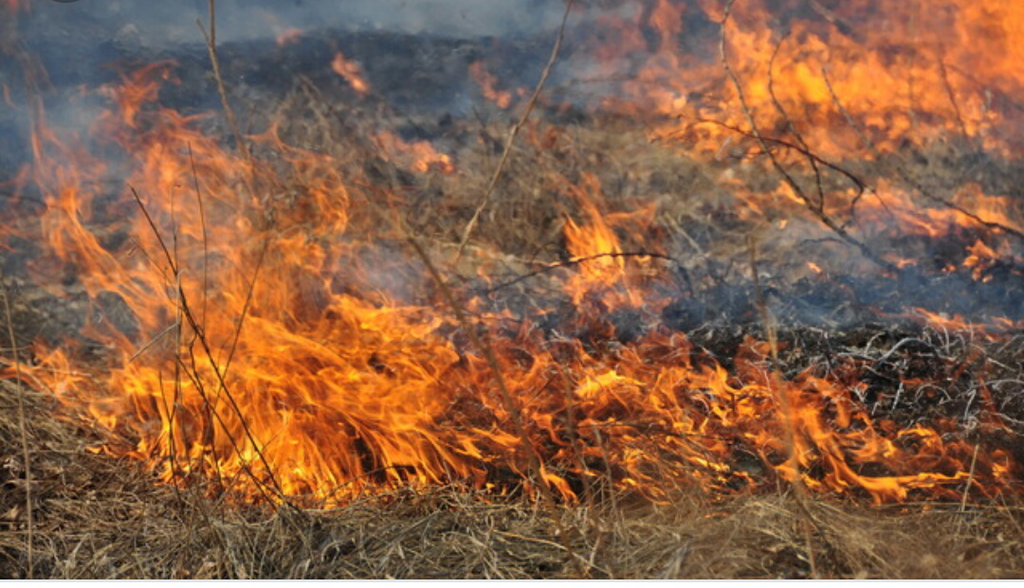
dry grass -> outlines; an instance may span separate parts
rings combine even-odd
[[[35,577],[64,578],[550,578],[577,576],[580,566],[568,560],[550,513],[560,517],[576,558],[591,577],[689,578],[755,578],[806,577],[809,573],[801,522],[804,515],[792,495],[774,494],[714,500],[682,495],[673,504],[655,505],[625,496],[593,506],[561,506],[550,512],[517,498],[488,497],[446,487],[424,492],[395,489],[333,510],[300,512],[233,505],[153,482],[133,464],[88,451],[100,439],[72,424],[54,419],[47,395],[34,393],[26,400],[34,459]],[[1024,576],[1024,510],[1019,506],[986,506],[960,511],[959,505],[927,504],[877,509],[819,499],[808,504],[817,526],[813,536],[819,573],[826,577],[941,578],[1007,578]],[[25,577],[28,566],[23,472],[18,447],[19,429],[14,411],[16,388],[6,381],[0,387],[0,441],[4,492],[0,495],[3,531],[0,535],[0,577]]]

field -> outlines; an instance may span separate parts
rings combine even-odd
[[[79,77],[73,91],[53,88],[13,26],[0,31],[12,86],[0,125],[27,144],[1,156],[4,346],[0,422],[0,576],[15,578],[1011,578],[1024,576],[1022,481],[1024,414],[1024,242],[1019,85],[1011,54],[978,64],[962,46],[985,30],[994,56],[1020,30],[1006,7],[978,12],[949,0],[949,22],[915,6],[907,14],[783,2],[726,2],[701,8],[661,0],[643,3],[634,20],[596,7],[567,7],[564,28],[542,38],[551,55],[537,56],[536,43],[322,30],[217,46],[214,28],[202,28],[205,44],[170,56],[136,52],[103,81]],[[915,33],[947,44],[907,44],[907,22],[929,23]],[[880,91],[881,79],[910,93]]]

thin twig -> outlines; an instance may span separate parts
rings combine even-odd
[[[560,51],[569,14],[575,0],[567,0],[565,9],[555,43],[541,77],[518,122],[512,127],[505,144],[503,152],[486,188],[470,220],[464,229],[455,257],[455,264],[460,259],[464,249],[469,240],[481,214],[486,207],[500,179],[518,134],[527,121],[552,70]]]
[[[801,146],[803,152],[811,152],[810,148],[801,135],[775,92],[774,83],[774,68],[777,57],[785,41],[791,32],[787,31],[778,41],[769,61],[767,75],[769,96],[777,112],[781,117],[790,133]],[[822,184],[822,175],[816,159],[812,157],[806,157],[814,173],[818,198],[816,203],[808,202],[808,205],[813,206],[816,213],[823,214],[825,205],[825,196]]]
[[[767,136],[762,133],[762,138],[766,143],[770,143],[796,151],[807,158],[812,159],[821,165],[841,174],[849,180],[862,192],[867,189],[867,184],[852,172],[835,163],[828,160],[800,145],[780,138]],[[716,125],[748,138],[756,138],[756,134],[725,122],[712,119],[697,118],[692,120],[696,123]]]
[[[205,328],[206,322],[206,315],[209,283],[208,276],[208,237],[204,206],[200,188],[197,170],[191,143],[189,141],[188,146],[189,157],[193,176],[194,189],[197,201],[202,233],[203,259],[203,278],[201,310],[200,322]]]
[[[972,484],[978,455],[980,446],[980,444],[976,444],[974,449],[968,477],[963,494],[960,506],[960,511],[961,513],[965,511],[970,488]]]
[[[215,0],[208,0],[210,25],[209,32],[204,28],[201,22],[197,19],[196,23],[205,39],[214,76],[217,83],[218,89],[225,115],[236,141],[237,147],[247,160],[250,165],[250,170],[254,170],[252,155],[247,146],[241,133],[228,99],[227,91],[222,77],[216,49],[216,19]]]
[[[682,269],[682,262],[670,256],[658,253],[645,251],[635,251],[633,252],[608,252],[557,262],[527,273],[505,282],[500,283],[484,291],[485,294],[490,294],[499,290],[510,287],[536,276],[561,268],[570,267],[598,259],[605,258],[646,257],[670,261]]]
[[[186,296],[178,284],[178,300],[182,311],[190,326],[196,334],[218,383],[218,399],[221,392],[226,397],[253,449],[266,469],[268,475],[278,493],[280,498],[284,498],[282,490],[275,477],[272,468],[262,452],[260,444],[249,427],[241,409],[228,389],[224,376],[206,339],[205,334],[189,307]],[[135,199],[155,236],[174,275],[178,275],[178,268],[152,218],[137,192],[133,187],[129,187],[131,193]],[[261,265],[269,243],[269,238],[265,243],[260,256],[259,265]],[[240,460],[245,463],[241,451],[236,447]],[[224,423],[222,422],[228,437],[231,437]],[[244,308],[248,309],[249,298]],[[257,480],[254,474],[250,471],[250,475]]]
[[[232,339],[228,354],[223,366],[222,376],[226,378],[239,342],[243,325],[248,314],[253,300],[255,289],[257,279],[263,266],[270,243],[270,236],[268,235],[264,238],[264,242],[260,252],[252,278],[249,282],[245,300]],[[217,397],[219,400],[219,392]]]
[[[948,72],[944,59],[940,57],[938,63],[942,81],[951,105],[954,110],[955,117],[961,132],[965,140],[971,140],[957,100],[955,94],[954,90],[949,79]]]
[[[164,336],[180,326],[180,323],[176,322],[170,325],[153,337],[147,342],[137,349],[128,360],[128,364],[133,362],[155,344]]]

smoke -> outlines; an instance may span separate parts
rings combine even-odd
[[[543,2],[539,0],[348,0],[341,2],[325,0],[220,0],[217,5],[217,32],[219,40],[226,42],[271,38],[290,28],[305,30],[327,28],[355,31],[391,31],[411,34],[466,38],[486,36],[534,35],[557,27],[563,7],[559,2]],[[35,2],[31,13],[25,17],[26,25],[39,24],[72,35],[85,34],[84,41],[101,42],[119,36],[135,36],[150,47],[202,42],[202,36],[196,26],[196,21],[208,22],[207,0],[183,0],[172,2],[97,1],[83,0],[71,4],[43,1]]]
[[[559,23],[565,4],[538,0],[265,0],[217,0],[216,41],[221,49],[225,80],[237,87],[263,84],[281,89],[289,86],[281,76],[328,74],[327,62],[336,50],[342,50],[384,80],[374,89],[399,106],[411,107],[404,95],[414,92],[421,104],[433,107],[443,105],[456,115],[471,111],[463,84],[471,83],[466,75],[459,86],[452,84],[455,74],[479,57],[474,47],[496,47],[491,51],[506,51],[505,42],[512,39],[536,39],[508,55],[509,71],[495,70],[503,78],[529,85],[537,75],[534,63],[544,57]],[[119,74],[141,64],[164,59],[178,60],[189,76],[190,93],[174,105],[182,110],[215,108],[216,92],[204,76],[210,71],[201,27],[209,28],[208,0],[177,0],[173,2],[140,2],[129,0],[80,0],[73,2],[34,0],[27,11],[14,15],[18,45],[38,59],[47,76],[41,87],[49,119],[56,126],[84,133],[93,116],[80,99],[81,91],[116,82]],[[27,160],[28,130],[25,114],[11,111],[0,116],[1,170],[5,178]],[[0,64],[0,82],[11,91],[15,104],[29,103],[21,84],[24,73],[17,60],[4,58]],[[289,35],[302,41],[288,47],[287,58],[282,58],[278,42]],[[411,37],[431,44],[428,51],[419,50],[407,41]]]

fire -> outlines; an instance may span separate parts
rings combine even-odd
[[[282,31],[276,35],[275,40],[278,47],[283,47],[298,42],[302,37],[306,33],[302,30],[294,27],[290,27]]]
[[[895,225],[902,234],[918,235],[938,239],[960,232],[968,232],[984,223],[997,224],[1008,227],[1012,230],[1022,231],[1019,222],[1011,217],[1009,212],[1015,207],[1012,197],[985,194],[976,184],[966,184],[949,200],[953,206],[947,207],[922,205],[907,191],[891,185],[887,182],[880,182],[877,189],[877,198],[860,208],[863,218],[876,226]]]
[[[76,141],[49,127],[42,112],[34,122],[32,165],[18,188],[39,192],[45,208],[37,219],[13,219],[5,231],[36,235],[47,251],[30,265],[36,281],[62,291],[54,277],[72,270],[93,304],[81,334],[104,351],[99,362],[72,340],[55,350],[37,342],[30,377],[56,394],[66,411],[131,439],[131,448],[111,442],[104,450],[144,460],[166,483],[183,483],[201,476],[213,491],[236,492],[247,499],[332,505],[389,485],[457,484],[507,489],[537,474],[564,500],[574,501],[598,475],[661,500],[684,488],[727,492],[798,481],[813,492],[857,493],[879,504],[919,497],[995,496],[1006,491],[1019,467],[1003,449],[978,453],[950,419],[911,424],[875,416],[862,399],[870,387],[864,358],[834,357],[827,370],[812,368],[784,376],[775,368],[769,344],[747,337],[730,360],[722,362],[658,319],[668,304],[653,202],[617,212],[598,177],[584,172],[551,184],[573,207],[564,214],[565,262],[549,268],[567,308],[558,328],[541,327],[540,317],[561,312],[552,307],[516,315],[464,290],[470,331],[494,343],[494,361],[468,343],[469,334],[435,293],[410,295],[373,278],[419,267],[386,248],[392,238],[368,202],[388,215],[404,203],[367,173],[324,152],[288,144],[277,122],[249,139],[268,160],[236,154],[199,130],[202,116],[188,116],[159,105],[160,85],[173,82],[173,65],[163,62],[141,69],[100,92],[109,102],[88,140]],[[787,38],[773,38],[769,7],[788,2],[749,2],[729,26],[728,48],[759,122],[766,130],[784,127],[765,77],[774,62],[778,96],[817,153],[846,152],[858,139],[852,131],[837,132],[838,100],[884,151],[909,134],[918,139],[949,129],[954,94],[964,134],[998,150],[1013,150],[1012,135],[997,132],[1003,110],[985,102],[969,77],[1017,89],[1020,49],[1008,42],[1021,11],[995,2],[958,6],[957,19],[936,11],[906,7],[919,29],[894,16],[890,27],[868,2],[849,2],[822,22],[792,17]],[[653,56],[631,83],[659,85],[630,106],[649,115],[701,117],[714,110],[728,126],[744,124],[721,73],[678,50],[685,14],[702,9],[709,20],[722,15],[715,2],[700,2],[701,9],[658,0],[619,33],[622,43],[598,52],[605,61],[621,60],[630,43],[653,45]],[[906,207],[899,228],[932,238],[975,222],[961,211],[921,209],[902,188],[879,183],[869,217]],[[426,141],[408,142],[385,130],[373,138],[391,164],[410,171],[453,173],[451,158]],[[1000,198],[966,187],[955,197],[982,219],[1011,223]],[[1007,51],[972,69],[961,42],[983,30]],[[361,68],[338,52],[330,67],[360,94],[370,91]],[[977,239],[962,263],[981,277],[1000,247]],[[688,129],[704,147],[722,138],[721,126],[698,122]],[[859,9],[874,19],[860,40],[841,23]],[[491,77],[475,63],[482,92],[504,109]],[[798,195],[783,187],[770,195],[779,206],[803,206]],[[105,319],[101,300],[125,306],[124,321]],[[682,134],[677,117],[655,129],[661,138]],[[763,195],[747,191],[752,211],[772,211]],[[905,88],[908,70],[916,77],[914,99],[891,88]],[[625,334],[615,320],[636,315],[637,331]],[[115,168],[125,174],[116,192],[104,191]],[[511,403],[499,396],[495,376],[506,382]],[[409,281],[433,285],[426,270]],[[121,162],[99,160],[100,153],[117,153]]]
[[[257,9],[256,12],[268,26],[274,35],[276,45],[281,48],[299,41],[305,34],[303,30],[293,26],[288,26],[278,17],[273,13],[265,9]]]
[[[653,219],[654,208],[650,206],[631,213],[619,214],[602,214],[598,207],[603,200],[599,181],[593,175],[584,175],[579,185],[570,187],[570,191],[578,201],[586,217],[586,224],[580,225],[570,218],[566,220],[565,235],[567,250],[580,265],[579,273],[571,277],[565,287],[575,304],[580,305],[588,297],[598,300],[609,309],[622,308],[639,308],[644,304],[636,287],[639,276],[635,264],[628,264],[614,229],[618,224],[627,227],[631,224],[636,232],[647,227]]]
[[[455,171],[450,157],[446,154],[438,152],[429,141],[417,141],[410,143],[405,141],[395,134],[389,131],[384,131],[377,134],[377,140],[386,154],[394,161],[400,161],[407,162],[407,167],[421,173],[425,173],[433,170],[443,174],[450,174]]]
[[[906,138],[922,142],[942,132],[960,132],[984,142],[987,148],[1013,148],[1012,130],[1003,126],[1005,105],[988,90],[996,87],[1013,94],[1024,84],[1018,68],[1022,15],[1019,5],[998,1],[944,0],[938,3],[898,3],[845,2],[835,8],[778,0],[736,1],[726,31],[726,53],[741,82],[744,93],[761,129],[784,131],[789,122],[797,126],[813,152],[829,156],[864,150],[859,139],[844,121],[848,114],[877,145],[889,150]],[[745,127],[747,123],[714,53],[687,52],[679,41],[682,35],[706,35],[705,31],[687,31],[685,22],[721,23],[725,2],[700,2],[698,7],[669,0],[656,0],[651,7],[638,8],[631,23],[603,18],[604,34],[618,37],[598,50],[609,73],[621,67],[626,51],[654,48],[623,88],[629,97],[639,100],[645,111],[681,118],[698,145],[714,150],[729,133],[724,126]],[[658,134],[671,137],[682,129],[664,125]],[[985,43],[984,58],[975,50],[979,42]],[[646,29],[652,33],[647,38],[639,33]]]
[[[42,228],[57,258],[79,265],[83,283],[93,296],[116,294],[130,306],[142,332],[156,336],[147,343],[90,324],[86,332],[115,344],[118,366],[111,371],[108,393],[64,384],[63,401],[83,405],[103,426],[134,428],[140,439],[132,454],[152,461],[168,481],[197,470],[215,471],[228,478],[248,472],[284,495],[320,494],[349,482],[401,480],[437,482],[445,475],[470,475],[453,448],[430,439],[431,419],[451,400],[437,383],[458,357],[452,348],[430,337],[445,321],[421,308],[381,307],[350,296],[332,296],[325,280],[344,246],[337,242],[321,249],[316,243],[331,234],[345,234],[348,217],[347,190],[327,157],[281,145],[272,131],[258,139],[275,147],[291,167],[290,175],[306,188],[299,203],[246,193],[243,186],[280,185],[279,179],[226,152],[191,128],[193,121],[161,109],[141,124],[139,111],[154,95],[144,90],[160,72],[152,68],[113,90],[121,110],[102,119],[104,135],[122,139],[134,169],[127,181],[167,236],[158,238],[141,215],[134,223],[135,242],[112,252],[104,248],[85,224],[98,196],[86,179],[104,171],[102,164],[78,156],[74,162],[49,158],[49,150],[62,148],[48,129],[40,127],[36,179],[48,198]],[[269,214],[275,216],[274,246],[266,245],[271,235],[261,228]],[[303,211],[316,206],[318,226],[304,227]],[[161,255],[166,242],[174,240],[173,254]],[[329,447],[320,445],[323,438],[336,438]]]
[[[506,90],[496,90],[497,78],[485,69],[485,64],[481,61],[476,61],[470,65],[469,70],[471,77],[479,86],[484,97],[492,102],[501,109],[506,109],[511,105],[512,93]]]
[[[331,64],[332,70],[340,76],[357,92],[361,94],[366,94],[370,89],[369,84],[365,80],[362,68],[356,63],[345,58],[341,52],[337,52],[334,57]]]
[[[976,333],[989,340],[995,340],[1004,334],[1021,330],[1024,326],[1024,321],[1013,321],[1004,317],[995,317],[983,323],[972,322],[957,314],[950,316],[945,313],[936,313],[923,308],[913,308],[911,313],[906,315],[907,318],[922,321],[933,329],[943,332],[967,332]]]
[[[855,1],[829,4],[783,0],[717,0],[693,3],[670,0],[654,0],[632,6],[628,18],[601,14],[586,55],[598,62],[589,78],[618,80],[605,108],[643,120],[653,140],[680,146],[687,153],[718,165],[760,155],[751,120],[785,169],[809,175],[830,174],[824,163],[874,165],[879,174],[866,188],[825,187],[810,178],[811,203],[796,202],[795,213],[821,199],[835,223],[851,227],[855,239],[871,242],[880,228],[898,223],[935,238],[963,228],[1002,225],[1021,235],[1014,198],[987,194],[971,183],[962,183],[952,197],[906,176],[901,158],[908,147],[921,152],[952,141],[966,149],[1012,158],[1022,154],[1019,114],[1010,97],[1024,90],[1024,78],[1018,65],[1024,33],[1022,8],[1014,2],[959,0],[917,3]],[[759,187],[748,201],[758,210],[774,207],[776,199]],[[721,182],[730,182],[725,169]]]
[[[934,313],[922,308],[914,308],[914,312],[925,320],[931,327],[946,331],[974,331],[979,327],[967,321],[961,315],[955,315],[952,317],[944,316],[938,313]]]

